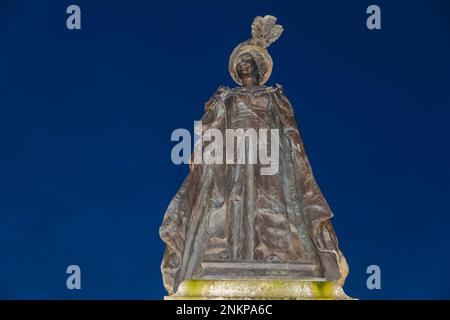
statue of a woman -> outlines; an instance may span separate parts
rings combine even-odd
[[[348,272],[346,261],[338,246],[338,242],[330,220],[333,215],[314,178],[295,120],[292,107],[280,85],[270,87],[264,85],[272,72],[272,60],[266,48],[281,36],[283,28],[275,24],[276,18],[272,16],[256,17],[252,25],[252,38],[238,45],[231,54],[228,68],[232,77],[240,86],[232,89],[221,86],[205,105],[205,113],[202,119],[203,130],[214,128],[225,134],[226,129],[279,129],[279,150],[278,169],[275,174],[261,175],[262,164],[193,164],[188,176],[168,207],[159,233],[166,244],[166,249],[161,266],[165,288],[172,295],[185,279],[324,279],[342,284]]]

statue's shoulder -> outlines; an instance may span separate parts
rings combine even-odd
[[[223,96],[228,94],[233,90],[228,87],[229,86],[221,85],[220,85],[214,93],[211,98],[213,99],[217,99],[225,97]]]
[[[221,93],[227,92],[231,90],[228,86],[222,85],[220,85],[216,91],[216,92]]]
[[[275,86],[271,87],[272,92],[274,96],[275,102],[276,100],[276,105],[282,110],[289,116],[293,116],[294,115],[292,106],[289,100],[286,96],[283,89],[282,85],[281,85],[277,83]]]
[[[223,100],[225,97],[231,90],[230,88],[224,85],[220,85],[205,104],[205,111],[208,111],[216,101],[221,100]]]
[[[276,93],[284,95],[284,90],[282,85],[277,83],[273,86],[268,87],[268,91],[273,92],[271,93]]]

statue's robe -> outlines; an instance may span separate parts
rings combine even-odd
[[[183,280],[206,277],[203,267],[208,262],[249,262],[244,266],[251,269],[251,262],[299,264],[308,263],[314,266],[311,276],[343,283],[348,271],[345,259],[338,246],[338,242],[330,220],[333,215],[314,178],[295,120],[292,106],[284,94],[281,86],[271,87],[261,86],[253,89],[220,87],[205,105],[205,113],[202,119],[203,132],[211,128],[221,130],[225,141],[226,129],[279,129],[279,171],[272,175],[260,175],[260,169],[267,166],[256,164],[195,164],[167,209],[160,231],[160,236],[167,245],[161,267],[165,288],[172,295]],[[243,274],[251,274],[251,270],[242,270]]]

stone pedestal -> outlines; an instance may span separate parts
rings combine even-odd
[[[348,300],[352,299],[345,294],[341,286],[335,282],[331,282],[323,280],[291,280],[281,279],[277,280],[267,279],[237,280],[209,280],[197,279],[195,280],[185,280],[179,287],[177,292],[170,296],[166,296],[164,300],[267,300]]]

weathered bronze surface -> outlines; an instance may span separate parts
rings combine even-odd
[[[252,38],[237,46],[231,56],[229,66],[232,78],[242,86],[231,89],[222,85],[205,104],[205,113],[202,119],[203,130],[214,128],[224,133],[226,129],[279,129],[279,169],[275,175],[260,175],[260,164],[197,164],[192,166],[189,174],[168,207],[159,234],[167,246],[161,267],[165,288],[173,295],[184,280],[274,279],[316,281],[332,281],[342,286],[348,271],[347,264],[338,244],[330,219],[333,215],[314,178],[295,119],[292,107],[281,86],[266,86],[262,84],[269,78],[272,68],[272,60],[266,48],[280,36],[283,30],[272,16],[256,17],[252,26]]]

